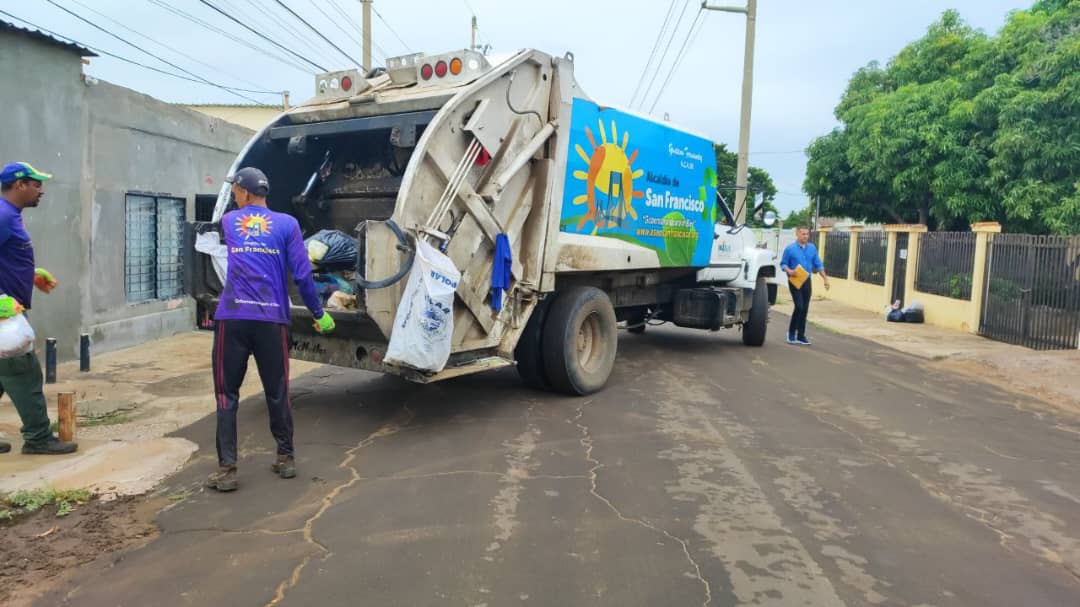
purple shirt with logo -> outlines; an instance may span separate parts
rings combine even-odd
[[[12,297],[27,309],[31,308],[35,268],[34,252],[29,234],[25,230],[20,209],[5,199],[0,198],[0,294],[8,295]]]
[[[294,217],[258,206],[251,206],[224,214],[221,223],[228,252],[227,274],[223,291],[215,315],[215,320],[252,320],[291,325],[287,279],[290,270],[306,306],[316,318],[322,317],[323,309],[312,276],[311,268],[300,227]]]

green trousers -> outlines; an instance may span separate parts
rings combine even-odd
[[[31,352],[14,358],[0,359],[0,398],[5,392],[11,398],[23,424],[21,430],[24,441],[29,444],[42,444],[51,437],[50,424],[46,406],[46,399],[43,392],[43,378],[41,366],[35,354]]]

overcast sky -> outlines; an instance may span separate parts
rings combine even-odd
[[[776,202],[783,212],[806,206],[807,200],[800,190],[806,161],[802,151],[811,139],[835,127],[833,110],[852,72],[872,60],[886,61],[918,36],[946,9],[955,7],[971,25],[993,34],[1002,26],[1009,11],[1030,6],[1030,0],[759,0],[750,163],[770,171],[781,193]],[[414,51],[437,53],[468,46],[471,10],[478,16],[481,41],[500,53],[530,47],[554,54],[575,53],[577,79],[593,99],[609,105],[629,106],[671,3],[667,0],[376,0],[374,5],[385,21],[375,18],[376,60],[408,52],[387,25]],[[179,66],[212,81],[241,88],[291,91],[295,103],[314,94],[313,76],[168,12],[158,4],[171,5],[254,45],[282,56],[287,53],[254,36],[197,0],[55,0],[62,5]],[[684,16],[656,79],[651,68],[643,81],[654,85],[643,110],[648,111],[658,94],[654,112],[736,149],[737,143],[745,18],[737,14],[703,12],[696,35],[687,34],[701,4],[694,0],[676,0],[672,24],[681,12]],[[272,0],[209,0],[293,51],[333,70],[351,67],[347,60]],[[85,70],[91,75],[171,102],[248,102],[212,87],[176,79],[107,57],[98,57]],[[176,71],[66,13],[44,0],[0,0],[1,9],[73,39],[165,70]],[[361,12],[359,0],[282,0],[354,58],[360,59],[358,26]],[[665,88],[672,61],[686,41],[685,57]],[[280,96],[244,94],[263,102],[280,102]],[[216,69],[176,54],[155,42],[164,43]],[[136,30],[129,32],[86,7]],[[305,35],[302,42],[281,24]],[[739,4],[742,0],[716,0],[718,4]],[[661,41],[659,56],[667,43],[667,35]],[[345,23],[338,8],[353,20]]]

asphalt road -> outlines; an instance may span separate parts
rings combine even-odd
[[[931,370],[915,359],[862,340],[819,332],[811,349],[782,344],[778,317],[765,348],[746,349],[735,332],[713,334],[666,328],[620,337],[617,367],[606,391],[588,398],[558,397],[521,388],[512,369],[425,387],[360,372],[324,368],[294,383],[300,476],[286,482],[269,473],[272,444],[261,399],[241,406],[241,490],[225,495],[201,490],[198,483],[214,466],[212,417],[182,432],[202,446],[197,458],[167,484],[176,503],[158,517],[163,535],[146,547],[85,570],[38,604],[93,606],[250,605],[794,605],[1080,606],[1080,420],[982,384]]]

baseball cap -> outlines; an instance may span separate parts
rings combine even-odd
[[[246,167],[239,170],[230,178],[225,179],[227,182],[235,184],[257,196],[264,197],[269,193],[269,182],[265,174],[259,169],[252,167]]]
[[[51,179],[53,175],[38,171],[28,163],[24,162],[15,162],[5,165],[0,172],[0,182],[5,184],[12,183],[20,179],[32,179],[38,181],[45,181]]]

